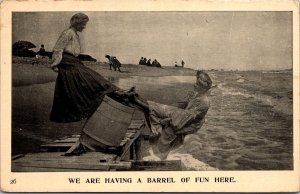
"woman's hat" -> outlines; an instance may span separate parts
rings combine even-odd
[[[87,23],[89,20],[89,18],[86,14],[82,13],[78,13],[74,15],[73,15],[71,19],[70,20],[71,27],[72,26],[80,24]]]
[[[196,84],[199,85],[204,88],[208,90],[212,87],[212,81],[208,74],[205,72],[201,70],[199,72],[198,70],[196,74],[197,78]]]

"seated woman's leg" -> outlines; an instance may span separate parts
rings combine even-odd
[[[176,136],[173,130],[170,126],[166,126],[161,132],[160,138],[158,140],[157,144],[158,150],[162,153],[168,154],[170,151],[172,147],[171,145],[172,143],[176,138]]]

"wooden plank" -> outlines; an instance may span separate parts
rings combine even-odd
[[[144,120],[132,120],[130,126],[129,125],[128,129],[140,129],[144,124],[145,126],[145,124]]]
[[[49,168],[49,172],[50,171],[51,171],[50,169],[68,169],[71,171],[75,169],[78,170],[109,170],[109,166],[107,165],[101,165],[99,162],[99,165],[94,165],[86,163],[63,163],[45,162],[38,162],[34,161],[36,162],[25,162],[19,163],[17,162],[13,164],[17,167],[28,167],[45,168]]]
[[[80,142],[79,139],[74,143],[73,144],[70,149],[66,152],[65,153],[66,156],[69,155],[75,151],[75,149],[83,149],[80,147],[83,147]]]
[[[64,152],[45,152],[41,153],[34,153],[26,154],[26,156],[22,158],[17,159],[16,161],[38,160],[47,160],[52,161],[50,160],[57,161],[66,160],[73,161],[77,161],[75,160],[82,161],[88,161],[86,162],[93,160],[101,160],[112,161],[117,156],[114,154],[112,154],[100,152],[88,152],[79,156],[64,156]]]
[[[73,146],[74,143],[50,143],[52,144],[48,144],[40,145],[41,148],[46,148],[46,147],[50,148],[57,147],[69,147]]]
[[[84,166],[86,165],[87,167],[91,166],[98,165],[98,163],[101,163],[96,160],[97,159],[86,161],[88,160],[70,160],[72,159],[66,160],[58,160],[60,161],[54,160],[49,160],[43,159],[45,160],[30,160],[16,161],[13,163],[17,165],[30,166],[34,166],[38,165],[39,166],[43,166],[43,164],[46,168],[48,165],[53,166],[57,166],[57,167],[61,166],[76,165],[80,165]]]
[[[87,161],[80,161],[62,160],[58,161],[50,160],[41,160],[43,161],[37,160],[28,160],[26,161],[18,161],[14,162],[15,165],[26,166],[30,166],[35,167],[33,166],[40,167],[50,167],[61,168],[59,167],[67,168],[65,167],[71,168],[70,164],[71,165],[73,165],[77,166],[81,165],[84,166],[79,168],[85,168],[87,169],[94,168],[96,161],[91,161],[88,163],[84,163]]]
[[[128,128],[127,133],[133,133],[138,130],[140,129],[132,129]]]
[[[54,143],[76,143],[74,142],[78,141],[79,138],[65,138],[67,139],[63,139],[55,140]]]
[[[132,168],[131,167],[131,162],[127,162],[109,163],[101,163],[98,161],[94,160],[95,161],[83,161],[77,162],[79,161],[74,162],[68,161],[61,161],[57,162],[53,161],[35,161],[19,162],[15,162],[13,163],[14,167],[30,167],[35,168],[64,169],[70,169],[71,171],[75,169],[78,170],[105,170],[116,169],[120,170],[123,169],[123,170]]]
[[[142,158],[142,146],[141,137],[138,137],[136,140],[134,146],[135,146],[134,150],[135,148],[135,154],[136,160],[141,160]]]
[[[40,151],[46,152],[47,151],[57,151],[55,152],[67,151],[67,154],[73,150],[78,146],[78,143],[75,143],[79,140],[80,136],[81,135],[75,134],[77,135],[67,136],[69,137],[64,137],[54,141],[53,143],[45,144],[44,144],[40,146]],[[131,124],[128,129],[124,137],[119,146],[122,147],[126,146],[127,142],[134,138],[136,133],[136,129],[138,129],[145,124],[143,120],[132,120]],[[95,150],[91,149],[93,150],[91,151],[97,151]]]
[[[76,134],[74,135],[65,136],[60,138],[58,139],[61,140],[69,138],[80,138],[80,135],[79,134]]]
[[[20,154],[12,156],[12,160],[15,160],[21,158],[25,156],[24,154]]]
[[[128,142],[126,141],[122,141],[120,145],[122,147]]]
[[[122,151],[122,152],[121,156],[117,158],[117,161],[121,161],[125,156],[129,150],[134,141],[139,137],[140,133],[140,131],[137,131],[132,139],[126,143]]]
[[[133,136],[135,133],[135,132],[131,133],[126,133],[123,139]]]
[[[12,172],[90,172],[93,170],[76,169],[71,169],[73,170],[68,169],[64,169],[60,168],[61,169],[51,168],[34,167],[30,167],[18,166],[12,165],[12,169],[11,167]],[[98,169],[97,171],[99,171]]]
[[[124,140],[129,139],[135,135],[135,133],[131,133],[133,134],[129,134],[125,135],[126,136],[122,139]]]
[[[65,137],[61,139],[56,140],[52,143],[46,144],[41,145],[40,147],[41,149],[54,148],[59,148],[57,147],[64,148],[68,148],[72,147],[74,143],[76,143],[79,139],[80,135],[73,135],[70,137]],[[125,142],[132,138],[136,132],[136,130],[131,130],[133,129],[129,130],[128,131],[125,135],[125,136],[122,141],[120,145],[120,146],[124,146],[124,140]]]

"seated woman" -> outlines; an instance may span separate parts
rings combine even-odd
[[[158,136],[153,147],[154,154],[161,158],[161,159],[165,159],[171,150],[183,144],[184,139],[186,135],[190,134],[195,133],[201,128],[205,121],[205,116],[210,106],[207,94],[212,85],[212,81],[208,74],[203,71],[197,71],[196,75],[197,79],[194,86],[194,90],[182,101],[173,106],[169,105],[160,104],[152,101],[143,102],[140,98],[136,98],[136,102],[142,106],[147,107],[149,111],[149,122],[152,132]]]

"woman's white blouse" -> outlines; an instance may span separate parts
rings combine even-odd
[[[63,31],[56,43],[53,49],[53,55],[54,63],[55,65],[59,64],[62,58],[63,51],[71,54],[75,56],[77,56],[79,55],[81,51],[80,40],[78,35],[74,30],[73,28],[66,29],[68,30]]]

